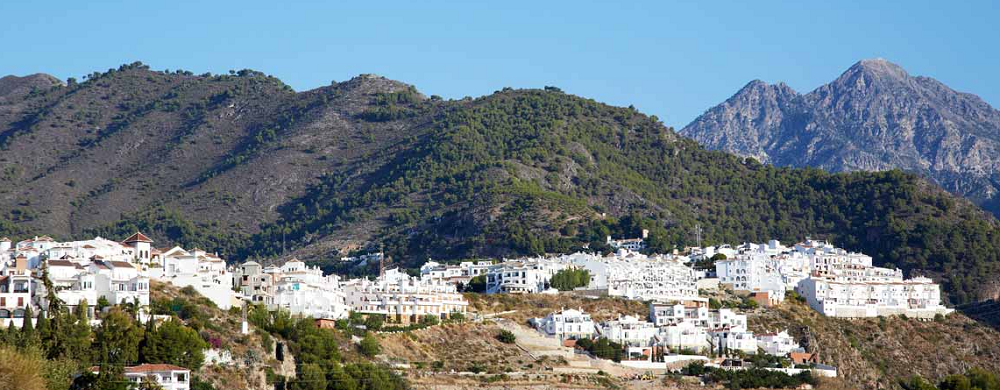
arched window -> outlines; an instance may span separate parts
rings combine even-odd
[[[0,318],[11,318],[11,313],[9,310],[5,309],[0,309]]]
[[[15,309],[13,312],[13,317],[11,318],[24,318],[25,312],[25,310],[23,309]]]

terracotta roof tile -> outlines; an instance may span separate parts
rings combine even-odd
[[[131,236],[125,240],[124,239],[123,243],[142,242],[148,243],[152,243],[153,241],[146,236],[141,233],[142,232],[137,232]]]

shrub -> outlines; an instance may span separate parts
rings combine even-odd
[[[497,334],[496,339],[502,343],[511,344],[515,343],[517,337],[513,333],[507,330],[502,330]]]
[[[369,358],[373,357],[377,355],[381,352],[381,348],[378,339],[371,335],[368,335],[363,338],[358,345],[360,353]]]

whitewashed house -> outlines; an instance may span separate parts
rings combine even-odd
[[[752,332],[743,329],[727,328],[711,329],[708,332],[709,337],[712,341],[712,343],[715,353],[721,356],[728,356],[734,354],[737,350],[747,354],[755,354],[757,351],[757,342]]]
[[[325,319],[338,319],[347,317],[351,308],[346,304],[346,295],[341,287],[339,277],[335,275],[324,276],[319,267],[310,267],[300,260],[292,259],[284,264],[281,268],[281,273],[277,278],[273,303],[271,309],[283,309],[294,315],[299,315]]]
[[[124,367],[124,374],[127,380],[137,387],[144,381],[151,381],[157,384],[164,390],[190,390],[190,384],[191,378],[189,369],[169,364],[143,364],[136,366]],[[95,374],[100,374],[100,368],[96,366],[90,368],[90,371]]]
[[[658,329],[653,323],[646,321],[634,316],[624,316],[614,320],[604,322],[597,328],[599,335],[606,338],[610,341],[629,346],[640,347],[653,345],[657,340]]]
[[[787,330],[780,331],[755,335],[758,348],[763,350],[767,354],[778,356],[785,356],[792,352],[804,352],[794,338],[788,334]]]
[[[19,256],[12,261],[0,261],[0,324],[6,327],[13,322],[15,326],[22,326],[25,316],[26,309],[32,305],[32,278],[31,273],[27,266],[27,258]]]
[[[225,261],[217,256],[196,248],[189,251],[177,246],[173,248],[153,251],[156,260],[152,264],[150,272],[151,278],[180,287],[192,287],[201,295],[207,298],[220,308],[226,310],[239,304],[239,297],[233,289],[233,283],[234,277],[227,267]]]
[[[580,310],[568,309],[560,312],[552,313],[544,318],[534,318],[533,322],[538,330],[547,335],[556,337],[560,339],[579,339],[592,337],[596,331],[595,325],[589,314],[585,313]]]

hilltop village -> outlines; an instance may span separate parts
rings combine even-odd
[[[765,243],[686,248],[667,254],[644,254],[644,238],[606,239],[614,253],[582,253],[446,264],[430,261],[411,273],[382,267],[378,277],[346,279],[295,259],[267,265],[252,261],[231,265],[215,254],[196,248],[156,248],[152,239],[138,232],[120,241],[98,237],[83,241],[61,242],[45,236],[17,241],[0,238],[0,326],[20,328],[46,314],[52,297],[72,311],[85,309],[93,324],[100,324],[99,312],[117,304],[134,308],[141,323],[155,317],[149,312],[151,280],[194,290],[223,310],[254,305],[316,320],[316,327],[335,327],[337,322],[356,316],[377,316],[400,326],[470,318],[470,302],[463,293],[508,294],[571,294],[587,297],[607,296],[645,302],[648,313],[620,313],[617,318],[597,322],[585,311],[568,307],[528,321],[539,335],[630,368],[665,369],[691,363],[731,370],[746,369],[752,356],[769,356],[784,362],[768,369],[794,375],[806,371],[815,376],[837,377],[837,368],[824,364],[821,356],[806,352],[784,328],[756,334],[749,330],[745,309],[773,307],[794,298],[825,316],[847,318],[894,316],[924,320],[940,318],[954,311],[942,305],[940,286],[927,277],[905,278],[900,270],[872,266],[872,257],[839,248],[827,242],[809,239],[787,247],[775,239]],[[174,378],[171,389],[184,389],[191,372],[178,366],[125,368],[136,379],[158,369],[156,378]],[[384,262],[381,252],[342,260],[346,262]],[[725,305],[716,298],[722,292],[742,297],[738,305]],[[243,332],[250,332],[244,319]]]

